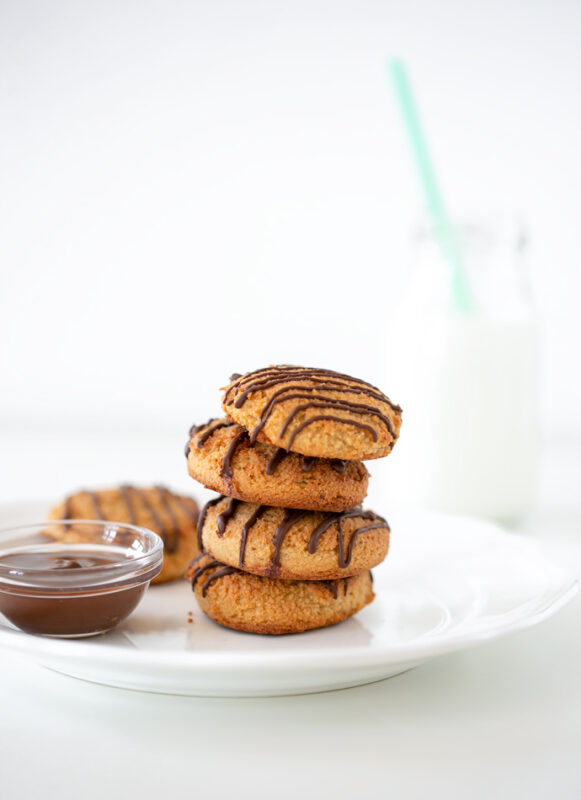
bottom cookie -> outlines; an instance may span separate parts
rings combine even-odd
[[[356,613],[374,599],[371,573],[366,571],[347,578],[327,581],[310,581],[282,580],[254,575],[220,563],[208,554],[201,554],[190,564],[186,577],[190,580],[200,607],[214,621],[226,627],[251,633],[270,634],[283,634],[298,633],[339,623]]]

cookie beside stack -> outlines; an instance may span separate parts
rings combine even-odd
[[[162,538],[164,546],[164,558],[162,571],[151,583],[163,583],[183,578],[191,560],[197,553],[195,534],[198,517],[198,507],[193,498],[179,495],[162,486],[138,487],[126,484],[113,488],[76,491],[52,508],[48,515],[48,520],[105,520],[144,527],[154,531]],[[73,528],[69,529],[51,530],[50,536],[64,542],[79,543],[84,541],[84,531]]]
[[[360,610],[374,598],[370,569],[385,559],[389,544],[389,528],[383,517],[359,507],[367,492],[368,472],[360,461],[387,456],[398,437],[402,411],[377,389],[361,380],[327,370],[279,365],[232,377],[222,396],[226,416],[192,428],[186,450],[190,476],[221,494],[205,505],[198,520],[198,542],[201,553],[187,572],[202,610],[219,624],[244,631],[273,634],[294,633],[338,623]]]

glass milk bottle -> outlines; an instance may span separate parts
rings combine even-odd
[[[417,268],[411,278],[408,292],[392,321],[388,341],[388,384],[393,397],[404,409],[401,435],[386,469],[387,487],[391,501],[396,505],[421,507],[454,513],[487,516],[506,521],[516,521],[532,507],[536,491],[540,444],[538,331],[523,259],[526,238],[515,225],[497,223],[459,226],[457,234],[470,304],[467,311],[458,309],[453,296],[449,268],[433,235],[426,227],[415,240]]]

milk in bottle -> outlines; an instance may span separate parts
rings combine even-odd
[[[396,505],[412,505],[456,513],[483,515],[507,521],[519,519],[533,504],[536,490],[540,443],[538,330],[522,264],[523,237],[505,224],[459,227],[458,232],[470,301],[468,312],[455,308],[448,269],[434,238],[426,228],[418,240],[418,265],[407,294],[391,322],[388,343],[388,380],[392,396],[404,408],[402,433],[386,469],[389,496]]]

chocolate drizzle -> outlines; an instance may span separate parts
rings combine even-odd
[[[281,461],[289,454],[284,448],[278,448],[273,455],[269,460],[265,469],[265,473],[268,475],[273,475]]]
[[[204,573],[219,566],[218,570],[207,577],[202,586],[202,596],[205,597],[209,586],[215,580],[238,571],[233,567],[226,566],[215,560],[210,560],[207,564],[197,567],[194,571],[191,577],[192,588],[193,590],[197,582]],[[190,567],[207,554],[203,553],[192,562]]]
[[[101,520],[106,519],[98,496],[95,492],[85,490],[85,493],[88,495],[92,502],[95,514],[95,518]]]
[[[132,487],[123,484],[120,488],[120,492],[126,507],[129,520],[130,524],[136,524],[136,518],[135,511],[131,497],[131,493]]]
[[[242,528],[239,551],[238,564],[240,568],[243,566],[248,535],[249,532],[254,525],[263,515],[268,510],[268,506],[260,505],[254,511],[245,522]],[[218,514],[216,522],[216,532],[219,537],[223,537],[229,520],[232,518],[241,502],[235,498],[228,498],[228,502],[223,510]],[[223,495],[207,503],[200,518],[203,526],[208,507],[217,503],[222,500],[226,499]],[[199,528],[199,548],[203,551],[203,543],[201,537],[201,532]]]
[[[177,548],[179,532],[179,524],[169,499],[171,496],[170,492],[164,487],[160,486],[155,487],[161,506],[170,520],[170,529],[164,526],[164,535],[165,549],[169,552],[174,552]]]
[[[286,365],[279,365],[261,369],[235,379],[234,384],[229,387],[224,398],[224,403],[229,404],[230,392],[234,389],[242,389],[242,393],[235,403],[236,408],[240,408],[252,392],[265,389],[287,380],[309,380],[320,383],[327,383],[339,387],[351,384],[357,384],[353,389],[350,385],[348,389],[354,393],[368,394],[383,402],[387,402],[396,410],[395,406],[375,387],[357,378],[329,370]]]
[[[186,516],[195,524],[197,523],[198,513],[197,507],[194,501],[168,492],[168,493],[176,504],[180,507]]]
[[[249,441],[249,436],[246,430],[242,428],[232,439],[222,460],[220,475],[226,481],[228,489],[232,490],[232,481],[233,475],[232,460],[236,451],[244,442]],[[232,426],[237,424],[227,420],[219,420],[211,419],[207,424],[198,426],[192,426],[190,432],[191,438],[202,431],[196,442],[196,447],[201,447],[213,434],[218,429]],[[265,469],[265,474],[270,476],[274,475],[278,467],[285,458],[294,454],[284,448],[277,448],[267,462]],[[311,472],[316,463],[325,461],[325,459],[319,459],[309,456],[301,456],[295,453],[294,455],[301,458],[301,467],[304,472]],[[329,462],[332,469],[339,474],[344,474],[348,462],[340,459],[331,459]],[[189,454],[190,442],[186,446],[186,458]]]
[[[285,366],[265,368],[235,379],[225,392],[224,399],[225,406],[234,404],[235,408],[241,408],[252,393],[265,390],[282,383],[288,384],[274,392],[261,411],[258,423],[250,433],[250,442],[254,443],[271,416],[277,404],[292,400],[304,399],[310,401],[292,409],[286,418],[278,435],[279,440],[284,437],[297,414],[314,408],[327,409],[337,412],[343,412],[349,416],[333,414],[316,415],[300,423],[291,434],[286,448],[290,450],[297,436],[311,423],[321,421],[331,421],[353,426],[369,432],[374,442],[378,442],[378,432],[374,427],[350,418],[359,415],[375,417],[384,424],[390,437],[395,438],[392,420],[378,408],[372,405],[329,397],[323,392],[344,393],[367,396],[386,405],[398,414],[402,409],[393,403],[373,386],[356,378],[327,370]],[[311,381],[316,386],[305,386],[297,381]]]
[[[284,448],[277,448],[275,452],[268,461],[265,471],[266,475],[274,475],[277,468],[282,461],[288,456],[294,455]],[[311,472],[317,461],[322,462],[325,460],[309,456],[301,456],[301,465],[302,471],[307,473]],[[347,461],[336,459],[332,459],[329,463],[333,470],[340,474],[344,474],[347,466]]]
[[[71,504],[71,499],[68,495],[64,502],[64,507],[62,516],[63,520],[67,520],[71,518],[72,513]]]
[[[173,549],[174,542],[171,543],[172,547],[170,547],[167,536],[167,530],[161,519],[144,493],[139,492],[132,487],[127,486],[128,491],[139,495],[141,501],[152,519],[156,530],[164,540],[164,545],[170,549]]]
[[[321,581],[320,583],[326,587],[331,593],[336,600],[338,596],[338,588],[336,584],[332,581],[328,580],[330,581]]]
[[[205,597],[208,589],[213,581],[231,574],[240,574],[241,570],[225,565],[209,556],[203,552],[190,563],[191,568],[206,556],[210,559],[208,563],[196,567],[192,573],[190,579],[193,590],[198,582],[209,570],[217,570],[205,578],[202,587],[202,596]],[[347,595],[349,577],[337,580],[331,580],[309,581],[309,583],[322,585],[329,590],[334,599],[338,599],[340,582],[343,586],[343,596]]]
[[[359,508],[339,513],[323,512],[324,518],[311,534],[307,547],[308,554],[315,554],[322,535],[333,525],[337,524],[338,566],[344,569],[351,563],[354,547],[358,537],[367,531],[383,528],[389,529],[387,522],[373,511],[364,511]],[[306,516],[315,512],[298,509],[284,509],[284,515],[275,532],[273,539],[273,553],[269,576],[275,577],[279,567],[281,550],[287,535],[293,526]],[[235,513],[242,501],[232,498],[218,496],[207,503],[202,510],[198,523],[198,539],[199,549],[203,550],[202,532],[208,509],[228,498],[228,502],[216,518],[216,532],[219,537],[223,537],[228,523]],[[259,504],[247,519],[242,528],[238,563],[239,567],[243,567],[248,534],[250,530],[270,507]],[[343,526],[344,521],[351,518],[369,521],[370,524],[364,525],[353,532],[347,546],[345,546],[345,534]]]
[[[199,449],[206,443],[217,430],[235,425],[235,423],[226,419],[210,419],[205,425],[193,426],[190,430],[190,439],[199,434],[197,438],[195,446]],[[232,459],[237,449],[248,437],[248,435],[245,429],[241,429],[234,437],[230,443],[223,458],[220,473],[221,477],[225,480],[229,489],[232,488],[231,484],[233,472],[232,471]],[[190,443],[186,447],[186,457],[189,455]]]
[[[203,549],[203,543],[202,538],[203,528],[206,518],[209,509],[213,506],[219,503],[224,498],[221,494],[217,497],[212,499],[206,503],[202,509],[198,518],[197,529],[197,533],[198,547],[201,552]]]
[[[222,462],[220,474],[230,487],[232,476],[232,466],[231,462],[234,454],[238,447],[248,438],[248,433],[243,427],[234,437],[230,443],[224,456]]]
[[[389,403],[387,398],[373,393],[365,392],[355,387],[337,386],[328,383],[324,383],[313,386],[305,386],[301,384],[291,383],[273,394],[261,412],[259,422],[252,432],[251,439],[254,441],[268,420],[275,406],[289,399],[307,399],[313,401],[329,401],[328,396],[307,394],[313,392],[327,391],[337,393],[364,394],[380,401]],[[379,410],[365,404],[352,404],[358,407]],[[337,404],[350,402],[335,400]],[[288,392],[296,392],[296,394],[287,395]],[[394,410],[401,411],[398,405]],[[233,404],[230,399],[228,405]]]
[[[312,513],[306,510],[285,509],[284,516],[275,533],[273,540],[274,551],[272,561],[272,571],[275,572],[276,568],[280,566],[280,552],[285,538],[290,530],[300,519],[304,518],[307,514]]]
[[[166,495],[167,490],[158,486],[154,487],[165,512],[170,516],[170,522],[171,528],[165,525],[146,495],[133,487],[126,486],[127,496],[131,493],[138,495],[141,501],[149,513],[154,522],[157,531],[163,539],[165,548],[168,552],[172,552],[176,551],[178,538],[177,533],[177,521],[169,505]]]
[[[164,522],[148,498],[147,491],[128,485],[120,485],[119,491],[125,506],[128,524],[138,524],[137,506],[141,504],[151,517],[155,531],[161,536],[164,542],[164,549],[170,553],[177,549],[179,537],[179,523],[175,513],[175,506],[178,506],[195,524],[197,519],[197,508],[193,504],[190,508],[185,500],[171,493],[167,488],[160,486],[153,487],[165,516],[169,519],[169,525]],[[95,519],[104,520],[108,518],[105,514],[98,493],[93,491],[82,490],[90,498],[94,509]],[[72,514],[71,497],[65,499],[65,507],[63,513],[63,519],[70,519]]]
[[[351,563],[354,547],[357,539],[360,534],[370,530],[389,527],[383,518],[371,511],[364,511],[356,509],[336,514],[331,514],[317,526],[311,535],[307,548],[310,555],[315,553],[321,537],[329,527],[336,523],[338,530],[338,563],[341,568],[345,568]],[[358,518],[369,520],[373,523],[360,528],[353,532],[346,551],[344,538],[343,521],[350,518]]]
[[[291,448],[298,434],[305,428],[311,424],[318,421],[332,421],[357,427],[369,431],[375,443],[378,439],[378,435],[376,431],[372,426],[353,420],[345,419],[332,415],[317,415],[308,419],[302,423],[295,429],[290,437],[288,444],[289,449]]]
[[[394,404],[376,387],[364,381],[344,374],[323,369],[308,368],[285,365],[280,366],[270,367],[247,374],[235,380],[234,385],[229,387],[224,400],[228,404],[230,392],[234,389],[243,389],[243,394],[236,400],[235,407],[240,408],[252,392],[265,389],[280,383],[291,380],[310,380],[317,383],[341,388],[347,386],[347,390],[357,394],[365,394],[387,404],[395,410],[402,410]],[[304,391],[306,387],[299,386],[300,389]]]
[[[235,498],[228,498],[228,503],[224,509],[224,510],[219,513],[217,519],[217,534],[219,537],[223,537],[227,524],[234,514],[241,501]]]
[[[208,439],[218,430],[225,427],[229,427],[236,424],[228,420],[224,419],[217,420],[215,419],[210,419],[205,425],[197,426],[193,426],[190,430],[190,437],[192,437],[201,431],[205,431],[197,438],[196,445],[197,448],[201,448]],[[211,423],[217,423],[214,425]]]
[[[238,564],[239,568],[243,567],[248,534],[250,530],[254,525],[263,515],[267,511],[267,506],[261,505],[253,512],[244,525],[242,529]]]
[[[334,598],[334,599],[338,599],[339,581],[327,580],[319,581],[319,583],[323,585],[330,591]],[[343,596],[346,596],[348,587],[349,578],[348,577],[340,579],[342,583],[343,587]]]
[[[344,409],[355,414],[365,414],[379,417],[386,426],[389,433],[393,435],[393,429],[390,419],[380,411],[374,407],[366,404],[354,403],[341,400],[329,400],[323,396],[316,396],[313,398],[309,398],[311,402],[295,407],[288,416],[279,433],[279,437],[284,436],[285,432],[297,413],[312,408],[328,408],[336,410]],[[307,395],[299,394],[289,395],[283,399],[285,400],[307,398]]]

